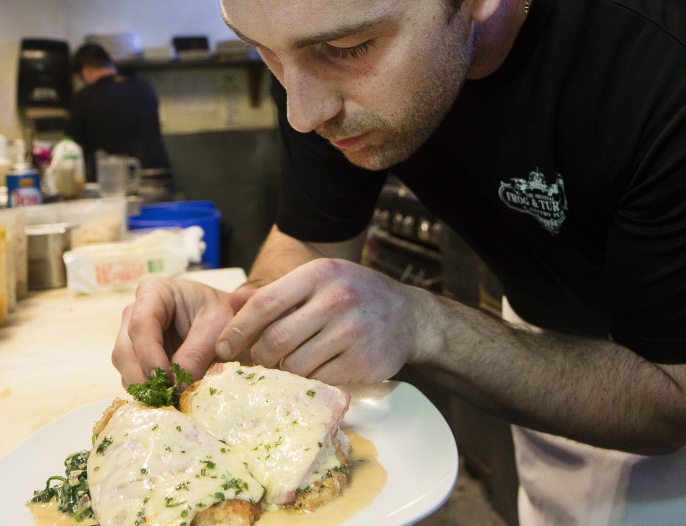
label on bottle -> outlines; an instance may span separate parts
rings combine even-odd
[[[40,188],[40,181],[38,173],[20,174],[19,175],[7,174],[6,179],[8,195],[8,205],[13,208],[42,204],[42,196]]]

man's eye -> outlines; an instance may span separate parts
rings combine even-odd
[[[324,45],[327,54],[335,59],[359,58],[365,55],[369,52],[370,48],[374,47],[374,40],[369,40],[355,46],[349,47],[337,47],[327,44]]]

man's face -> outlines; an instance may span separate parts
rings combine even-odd
[[[343,152],[350,162],[368,169],[384,169],[406,159],[429,137],[451,105],[465,77],[472,55],[472,34],[470,20],[463,9],[448,21],[443,1],[438,0],[221,0],[225,19],[239,36],[257,47],[266,63],[287,91],[288,118],[292,127],[301,132],[315,131]]]

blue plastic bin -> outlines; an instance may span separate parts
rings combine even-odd
[[[143,213],[150,210],[167,209],[192,208],[205,208],[214,209],[214,202],[211,200],[197,200],[193,201],[175,201],[155,203],[144,204],[140,206],[140,212]]]
[[[163,228],[199,226],[204,230],[203,240],[207,246],[202,258],[202,268],[219,268],[220,211],[207,206],[196,207],[188,205],[179,202],[170,204],[170,206],[151,206],[141,210],[140,214],[130,216],[127,221],[129,230]]]

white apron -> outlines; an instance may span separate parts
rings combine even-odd
[[[560,437],[537,432],[517,426],[512,426],[516,463],[520,484],[518,500],[520,526],[686,526],[686,447],[671,455],[650,457],[596,448]],[[504,298],[503,303],[503,318],[512,323],[520,323],[540,332],[519,318]]]

